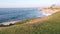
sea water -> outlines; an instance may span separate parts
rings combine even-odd
[[[38,10],[35,8],[0,8],[0,23],[3,22],[7,22],[11,21],[20,20],[28,18],[33,18],[40,17],[44,17],[46,15],[43,15],[43,12],[39,10]]]

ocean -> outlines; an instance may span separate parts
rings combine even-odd
[[[13,21],[20,20],[28,18],[33,18],[40,17],[44,17],[46,15],[43,15],[43,12],[39,10],[38,10],[35,8],[0,8],[0,23],[5,22]]]

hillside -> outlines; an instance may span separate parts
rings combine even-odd
[[[36,22],[37,23],[28,24],[30,23],[26,24],[23,24],[25,23],[17,25],[8,27],[2,30],[0,30],[0,34],[60,34],[60,12],[58,12],[54,14],[50,16],[49,16],[45,18],[50,18],[45,20],[44,20]]]

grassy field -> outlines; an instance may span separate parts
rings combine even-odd
[[[60,34],[60,12],[58,12],[54,14],[48,17],[50,18],[47,20],[41,21],[36,23],[30,24],[23,24],[23,23],[19,25],[13,26],[8,27],[2,30],[0,30],[0,34]]]

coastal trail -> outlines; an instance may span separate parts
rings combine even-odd
[[[50,18],[48,17],[44,17],[42,18],[37,18],[28,22],[24,23],[26,24],[30,24],[35,23],[40,21],[47,20]]]

